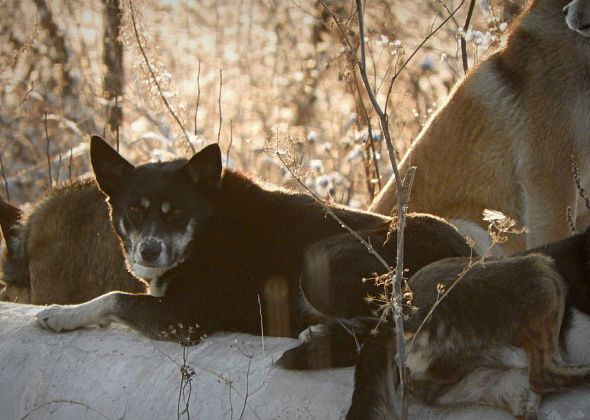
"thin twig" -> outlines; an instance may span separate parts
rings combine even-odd
[[[366,60],[364,31],[364,14],[362,0],[356,0],[359,32],[359,42],[361,55],[358,66],[367,94],[380,121],[382,133],[386,143],[395,178],[397,193],[398,214],[396,267],[391,296],[390,300],[393,305],[393,315],[396,331],[397,357],[397,365],[400,382],[401,411],[399,417],[403,419],[408,419],[408,391],[406,387],[407,378],[406,377],[407,371],[405,367],[406,359],[403,319],[402,285],[404,269],[404,248],[406,216],[410,190],[412,185],[415,169],[411,168],[406,175],[407,192],[397,164],[395,150],[389,128],[388,116],[386,112],[388,100],[395,80],[398,75],[418,51],[414,51],[392,78],[386,99],[384,112],[377,100],[369,82],[366,69]],[[436,31],[431,32],[420,45],[424,44]]]
[[[374,141],[372,126],[369,114],[363,99],[362,96],[361,89],[356,72],[353,72],[353,76],[355,80],[355,84],[361,106],[361,108],[364,112],[367,123],[368,137],[369,135],[368,141],[372,154],[372,160],[378,187],[380,192],[382,185],[380,173]],[[369,190],[374,194],[375,194],[374,190]],[[371,199],[375,198],[372,195]]]
[[[116,151],[119,152],[120,146],[120,119],[121,118],[117,117],[116,134]],[[118,101],[118,97],[119,97],[118,93],[115,97],[115,109],[118,115],[119,110]]]
[[[48,406],[58,404],[68,404],[82,407],[91,412],[105,419],[110,420],[111,419],[99,411],[88,405],[84,403],[76,401],[70,400],[66,400],[62,399],[60,400],[55,400],[44,402],[34,408],[25,415],[21,417],[21,420],[25,420],[38,411]]]
[[[405,219],[407,207],[403,182],[397,165],[395,149],[390,135],[387,115],[380,106],[371,88],[366,71],[366,58],[364,36],[364,17],[362,1],[356,0],[356,10],[358,18],[359,34],[359,42],[361,53],[360,60],[356,58],[356,54],[349,40],[345,38],[358,65],[362,80],[373,107],[379,118],[383,135],[385,139],[397,186],[398,200],[398,213],[397,252],[395,276],[393,283],[391,302],[393,303],[393,314],[396,330],[397,354],[397,365],[400,379],[401,413],[397,413],[399,418],[407,419],[408,394],[406,387],[405,350],[403,322],[403,312],[401,292],[401,285],[403,278],[403,270]],[[393,77],[386,98],[386,106],[393,84],[399,73],[403,68],[416,53],[416,50]],[[335,21],[340,31],[345,33],[333,12],[320,0],[323,5]],[[391,269],[386,270],[391,277]],[[427,41],[432,34],[420,45],[422,45]],[[413,177],[413,171],[407,174]],[[397,412],[397,406],[392,408]]]
[[[407,59],[394,74],[391,79],[385,101],[385,113],[387,113],[387,109],[389,101],[393,86],[399,75],[405,68],[414,57],[421,48],[425,45],[428,40],[440,30],[449,20],[451,20],[464,4],[466,0],[461,0],[460,4],[452,11],[450,15],[443,20],[436,28],[430,31],[430,32],[414,50]]]
[[[221,102],[222,94],[223,80],[222,69],[220,69],[219,74],[219,94],[218,98],[219,118],[219,125],[217,137],[217,143],[219,144],[220,140],[220,136],[222,127],[222,109]]]
[[[376,178],[378,182],[379,190],[382,188],[380,173],[376,156],[376,151],[374,145],[372,133],[372,128],[369,115],[363,100],[357,76],[354,71],[354,67],[358,64],[358,59],[356,55],[356,48],[354,48],[346,32],[338,18],[330,8],[326,4],[323,0],[319,0],[322,6],[328,13],[335,23],[343,39],[347,45],[350,51],[350,57],[352,61],[353,69],[352,74],[353,74],[359,97],[367,122],[370,145],[373,156],[372,159]],[[372,195],[375,193],[369,185],[368,189],[370,194]]]
[[[11,201],[10,196],[8,182],[5,172],[5,170],[2,158],[2,154],[0,151],[0,169],[4,184],[7,199],[7,203]]]
[[[463,29],[463,34],[460,41],[461,43],[462,61],[465,74],[467,73],[469,69],[468,63],[467,44],[466,46],[465,36],[468,30],[473,13],[476,0],[471,0],[470,3],[468,12],[465,23]]]
[[[231,119],[230,122],[230,141],[228,147],[226,151],[226,162],[225,166],[227,167],[229,162],[229,157],[233,141],[233,119]]]
[[[59,185],[61,168],[62,158],[62,154],[60,153],[58,153],[58,157],[59,157],[57,169],[56,174],[56,186],[58,186]]]
[[[51,189],[53,184],[52,173],[51,165],[50,148],[50,140],[48,132],[47,119],[47,111],[45,111],[44,114],[44,126],[46,138],[46,151],[48,167],[49,184],[49,188]]]
[[[323,207],[327,214],[331,217],[343,228],[347,231],[365,247],[369,253],[376,257],[380,264],[383,266],[387,273],[391,273],[391,267],[385,260],[373,247],[370,243],[363,238],[340,218],[339,218],[329,206],[312,190],[298,177],[284,160],[277,151],[276,155],[283,165],[300,186],[304,189]]]
[[[201,63],[200,59],[198,62],[197,83],[197,99],[195,108],[194,121],[194,135],[196,136],[198,135],[197,122],[200,100],[201,91],[200,84]]]
[[[245,397],[239,417],[239,420],[241,420],[243,417],[248,399],[250,395],[249,392],[249,377],[252,359],[251,356],[248,360],[248,366],[246,376],[246,384]]]
[[[257,296],[259,308],[260,325],[261,329],[261,342],[262,348],[263,362],[265,359],[265,352],[264,331],[264,327],[262,311],[262,308],[261,301],[259,293]]]
[[[192,381],[195,374],[194,370],[191,366],[187,364],[187,346],[182,345],[183,350],[182,353],[183,362],[181,366],[180,365],[181,381],[177,404],[177,419],[179,420],[182,415],[185,414],[187,415],[187,420],[190,420],[190,400],[192,392]],[[182,411],[180,409],[181,403],[181,399],[184,400],[184,407]],[[188,398],[187,395],[187,387],[188,389]]]
[[[352,54],[354,61],[355,66],[358,62],[358,60],[355,53],[356,49],[352,45],[347,35],[345,30],[340,22],[338,18],[334,13],[323,0],[319,0],[323,8],[328,12],[335,23],[337,27],[341,33],[341,35],[347,44]]]
[[[208,367],[198,366],[193,367],[216,378],[228,386],[230,390],[230,396],[233,389],[237,396],[243,400],[245,398],[240,391],[233,386],[233,382],[224,377],[223,375],[213,370]],[[148,340],[148,343],[158,352],[179,368],[183,366],[177,362],[170,356],[155,345],[152,340]],[[253,407],[247,402],[247,406],[255,417],[259,420],[260,418]]]
[[[70,148],[70,154],[68,168],[68,177],[71,184],[72,178],[72,168],[73,152],[73,148]]]
[[[155,74],[148,59],[147,55],[141,42],[137,28],[134,9],[133,5],[133,1],[130,1],[130,12],[135,38],[141,53],[143,57],[149,72],[156,87],[160,97],[164,103],[167,109],[180,128],[188,145],[194,154],[197,151],[191,142],[185,129],[182,123],[176,114],[171,107],[163,92]]]

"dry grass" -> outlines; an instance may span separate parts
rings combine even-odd
[[[196,148],[219,139],[223,150],[229,150],[228,164],[278,184],[297,187],[292,178],[268,147],[288,147],[298,168],[307,174],[306,183],[323,198],[363,208],[370,202],[369,186],[377,183],[366,179],[365,163],[368,157],[366,126],[353,85],[350,62],[329,19],[321,20],[321,7],[313,0],[165,1],[148,0],[133,3],[141,41],[164,94]],[[38,2],[10,0],[3,2],[0,41],[0,109],[0,149],[13,203],[35,200],[48,186],[47,147],[51,158],[54,184],[89,172],[86,146],[89,134],[102,133],[115,145],[116,134],[108,127],[108,116],[115,99],[108,99],[102,84],[107,69],[103,64],[104,7],[102,2],[57,0],[48,3],[68,54],[65,62],[40,18]],[[190,152],[184,136],[162,101],[138,47],[131,22],[129,0],[121,2],[124,14],[121,39],[124,47],[125,90],[118,100],[124,113],[120,129],[121,151],[134,162],[185,156]],[[396,146],[403,154],[430,114],[441,103],[462,73],[458,29],[468,10],[464,9],[425,45],[396,82],[388,107]],[[367,12],[368,71],[381,100],[387,83],[383,83],[430,31],[433,24],[441,21],[459,1],[369,1]],[[491,8],[477,7],[468,44],[470,65],[495,43],[505,0],[493,0]],[[383,181],[392,173],[384,148],[379,162]],[[353,2],[337,2],[342,20],[354,14]],[[43,113],[48,113],[46,137]],[[220,97],[220,69],[224,72]],[[197,127],[193,122],[198,101]],[[220,131],[219,105],[223,116]],[[373,129],[379,125],[373,115]]]

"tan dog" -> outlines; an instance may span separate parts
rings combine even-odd
[[[0,261],[2,265],[2,276],[0,282],[7,284],[0,294],[0,300],[22,303],[41,304],[59,303],[64,304],[80,303],[113,290],[121,290],[131,292],[142,292],[146,287],[127,271],[119,244],[111,226],[106,198],[93,180],[85,180],[55,189],[24,213],[0,199],[0,222],[7,245]]]
[[[511,26],[506,44],[471,70],[452,92],[447,101],[429,121],[401,162],[402,176],[413,166],[417,167],[410,203],[410,210],[433,213],[448,219],[459,219],[457,225],[464,233],[470,233],[472,226],[465,227],[465,221],[482,224],[481,217],[483,209],[500,210],[528,228],[527,238],[514,239],[505,246],[504,251],[511,252],[542,245],[569,236],[567,208],[572,207],[572,216],[578,230],[583,230],[590,222],[590,214],[579,199],[571,174],[571,155],[575,156],[584,182],[590,168],[590,0],[532,0]],[[390,180],[370,207],[371,211],[389,214],[396,201],[396,188],[394,180]]]

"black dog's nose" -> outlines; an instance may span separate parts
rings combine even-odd
[[[567,16],[569,9],[569,5],[566,5],[562,10],[564,16]]]
[[[144,241],[140,246],[140,252],[143,259],[147,262],[152,262],[156,260],[159,256],[161,252],[162,248],[160,241]]]

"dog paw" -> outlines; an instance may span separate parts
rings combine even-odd
[[[35,315],[35,318],[38,324],[44,328],[51,331],[58,332],[75,329],[84,326],[83,324],[77,315],[77,311],[72,307],[56,305],[52,305],[42,310]]]

